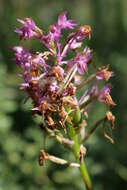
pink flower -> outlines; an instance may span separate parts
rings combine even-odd
[[[64,12],[60,14],[58,18],[57,27],[59,27],[61,29],[72,29],[76,26],[78,25],[75,23],[73,23],[73,20],[67,20],[66,13],[67,12]]]
[[[34,21],[30,18],[27,18],[23,19],[18,19],[18,20],[23,26],[23,27],[19,29],[20,28],[16,28],[15,32],[18,33],[20,38],[22,39],[22,38],[26,39],[30,39],[30,38],[39,36],[41,34],[39,28],[35,25]]]
[[[88,71],[88,64],[91,60],[92,58],[91,51],[87,46],[82,53],[78,53],[74,59],[68,62],[69,65],[71,66],[75,64],[77,64],[77,69],[79,73],[79,74],[83,74],[83,73]]]
[[[46,45],[48,49],[50,49],[50,45],[52,45],[52,42],[56,41],[57,42],[58,41],[61,34],[61,32],[60,28],[59,28],[54,25],[50,25],[49,32],[47,35],[43,35],[41,39],[41,42],[45,44],[43,45]]]
[[[109,78],[113,76],[113,72],[112,72],[108,70],[108,66],[106,67],[99,68],[96,74],[96,78],[97,80],[101,80],[106,79],[104,80],[109,80]]]
[[[104,102],[109,106],[115,106],[116,105],[114,101],[113,102],[111,95],[110,97],[111,84],[106,84],[108,85],[104,86],[98,95],[98,99],[100,102]]]
[[[32,68],[39,66],[39,65],[44,69],[42,70],[47,71],[48,67],[49,68],[51,67],[47,64],[46,63],[44,59],[45,58],[43,58],[41,53],[37,53],[37,54],[34,55],[34,53],[31,59],[31,67],[34,67]]]
[[[17,64],[21,67],[27,69],[31,66],[30,65],[31,53],[27,50],[21,46],[14,46],[13,49],[15,52],[15,59],[14,59],[16,63]]]
[[[106,84],[108,85],[105,85],[99,93],[98,98],[99,101],[103,102],[105,100],[105,96],[109,93],[110,93],[111,88],[111,84]]]
[[[58,41],[59,38],[61,34],[60,28],[58,28],[58,27],[54,25],[50,25],[49,39],[51,41]]]

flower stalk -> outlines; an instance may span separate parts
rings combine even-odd
[[[67,124],[69,135],[72,141],[73,139],[74,143],[73,148],[73,153],[78,164],[79,162],[80,164],[80,173],[83,180],[87,189],[88,190],[93,190],[92,185],[92,183],[86,167],[84,159],[81,160],[81,163],[79,157],[80,150],[80,146],[79,142],[78,137],[73,126],[74,125],[68,124]]]

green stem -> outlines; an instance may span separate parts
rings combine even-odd
[[[80,173],[84,182],[86,186],[87,190],[93,190],[92,185],[92,183],[86,167],[84,160],[81,161],[81,164],[79,158],[80,149],[80,145],[78,139],[78,137],[73,126],[69,124],[66,125],[68,125],[68,129],[69,135],[71,139],[72,140],[74,141],[73,150],[73,152],[77,162],[80,163]]]

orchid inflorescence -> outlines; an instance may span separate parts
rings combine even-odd
[[[74,139],[70,137],[70,133],[68,131],[69,125],[73,126],[76,135],[81,134],[80,144],[79,159],[80,161],[78,166],[80,166],[82,155],[84,156],[86,151],[82,144],[90,135],[98,125],[102,124],[109,123],[111,127],[114,127],[115,116],[109,111],[106,114],[104,118],[99,120],[88,133],[83,135],[82,129],[84,129],[87,124],[88,116],[88,109],[89,105],[96,101],[104,103],[109,107],[115,106],[115,104],[111,97],[110,92],[112,87],[111,84],[106,84],[100,90],[99,81],[107,81],[114,75],[109,69],[109,65],[97,68],[92,60],[93,55],[93,51],[87,46],[83,48],[83,41],[91,38],[91,27],[87,25],[80,26],[75,23],[75,21],[67,19],[66,12],[62,12],[58,17],[58,20],[56,24],[50,25],[49,30],[47,33],[37,27],[32,18],[18,19],[22,26],[21,28],[18,28],[14,31],[19,34],[20,39],[28,40],[32,38],[37,40],[48,49],[44,52],[31,52],[23,47],[21,46],[14,46],[13,49],[15,53],[15,63],[24,71],[19,75],[24,81],[19,88],[27,93],[28,97],[32,99],[33,103],[32,113],[42,117],[41,129],[47,132],[49,136],[55,137],[57,141],[69,148],[73,148],[74,143]],[[41,151],[40,163],[43,163],[44,160],[48,159],[57,163],[63,163],[60,158],[55,158],[44,151]],[[62,43],[63,33],[64,30],[69,30],[70,32]],[[113,144],[113,139],[106,133],[104,128],[104,136],[108,138]],[[89,67],[93,67],[94,73],[89,75],[88,73]],[[76,94],[85,86],[85,89],[81,96]],[[71,165],[67,161],[66,165]]]

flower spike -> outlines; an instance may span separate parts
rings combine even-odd
[[[58,17],[57,23],[49,25],[49,31],[45,32],[38,28],[35,23],[31,18],[17,19],[23,27],[15,29],[15,32],[19,34],[20,39],[28,40],[32,38],[39,41],[43,45],[45,46],[47,50],[43,52],[35,52],[27,49],[21,46],[14,46],[13,49],[15,56],[14,61],[21,70],[19,76],[23,81],[19,89],[26,92],[27,98],[26,100],[31,99],[33,103],[32,112],[33,115],[38,115],[41,119],[40,127],[42,132],[46,132],[49,137],[53,137],[58,142],[73,152],[76,159],[77,163],[73,163],[58,157],[48,154],[45,150],[41,150],[39,161],[40,165],[43,165],[44,161],[48,160],[57,164],[64,165],[70,167],[78,167],[87,189],[88,190],[92,190],[92,184],[84,162],[84,157],[86,157],[86,149],[82,144],[93,134],[99,125],[107,123],[113,128],[114,127],[115,117],[109,110],[104,118],[98,120],[86,133],[84,129],[88,126],[87,122],[92,117],[89,113],[89,105],[92,110],[92,106],[97,100],[101,103],[105,103],[108,107],[115,106],[115,103],[112,99],[110,94],[111,88],[111,84],[101,84],[102,79],[106,82],[113,76],[113,72],[109,70],[109,66],[103,66],[96,69],[93,65],[93,51],[88,46],[82,47],[86,38],[90,39],[92,31],[90,25],[84,25],[80,26],[73,20],[67,19],[66,12],[62,12]],[[113,143],[114,143],[113,139],[108,134],[104,127],[104,136]],[[67,37],[62,41],[63,37],[62,35],[65,29],[68,32]]]

